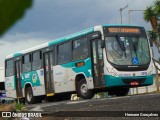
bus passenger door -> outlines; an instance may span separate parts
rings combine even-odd
[[[21,60],[17,60],[16,62],[15,60],[15,74],[16,84],[16,88],[17,98],[19,98],[23,97],[22,92],[22,83],[21,72],[22,74],[21,67]]]
[[[103,67],[104,67],[103,56],[101,45],[101,39],[93,39],[95,40],[91,40],[91,48],[92,64],[92,69],[93,67],[92,71],[93,69],[92,74],[93,72],[94,86],[97,87],[101,87],[105,85],[105,82],[103,78],[103,72],[104,74]]]
[[[54,80],[53,75],[53,54],[51,50],[50,52],[48,52],[44,53],[44,58],[43,56],[44,62],[44,72],[45,82],[46,94],[49,94],[46,96],[50,96],[54,95],[54,85],[53,87],[54,83],[53,78]]]

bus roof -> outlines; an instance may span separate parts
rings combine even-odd
[[[97,26],[83,30],[82,31],[71,34],[57,39],[55,39],[49,42],[36,46],[35,46],[31,48],[27,49],[11,54],[7,56],[6,55],[6,59],[8,59],[14,57],[20,56],[29,52],[30,52],[41,49],[47,47],[63,42],[64,42],[77,37],[80,36],[88,34],[93,32],[96,31],[95,28],[100,26],[101,25]],[[107,25],[103,25],[100,27],[119,26],[126,26],[137,27],[141,27],[139,26],[131,25],[113,24],[105,24]]]

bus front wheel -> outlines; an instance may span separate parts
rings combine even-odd
[[[81,79],[78,83],[77,93],[79,96],[80,97],[83,99],[89,99],[93,98],[94,94],[93,90],[88,89],[87,83],[85,79]]]

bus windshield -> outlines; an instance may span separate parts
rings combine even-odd
[[[142,65],[146,64],[150,62],[150,54],[149,50],[148,41],[146,37],[140,36],[116,36],[114,37],[105,37],[106,50],[107,54],[107,58],[110,63],[117,65]]]

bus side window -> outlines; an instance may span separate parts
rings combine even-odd
[[[22,63],[23,63],[22,66],[22,71],[25,72],[31,71],[31,56],[32,55],[28,54],[22,57],[22,59],[23,60]]]
[[[103,59],[102,50],[101,45],[101,41],[99,39],[98,44],[98,56],[100,60]]]
[[[73,41],[73,60],[77,60],[86,58],[88,55],[88,49],[87,38],[83,38]]]
[[[13,76],[13,60],[12,59],[7,61],[6,60],[6,65],[5,69],[6,67],[6,71],[5,74],[6,72],[5,76],[8,77]]]
[[[69,43],[65,43],[58,46],[58,61],[57,59],[58,63],[59,64],[66,63],[71,61],[71,42],[67,42]]]
[[[37,51],[39,52],[34,52],[32,55],[32,70],[37,70],[42,68],[41,59],[41,55],[42,57],[41,53],[42,55],[41,51]]]
[[[94,42],[93,41],[92,45],[93,57],[94,63],[97,63],[97,59],[96,48],[96,43]]]

